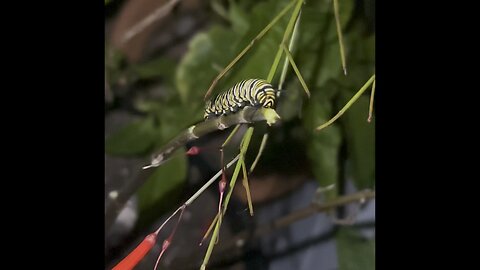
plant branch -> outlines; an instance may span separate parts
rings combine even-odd
[[[346,63],[345,52],[343,41],[342,30],[341,26],[339,13],[338,0],[333,0],[334,13],[335,17],[336,25],[338,40],[339,40],[340,52],[342,66],[344,73],[344,75],[347,75]]]
[[[244,161],[245,155],[249,145],[253,133],[254,127],[249,127],[245,134],[241,143],[241,147],[239,156],[240,156],[239,160],[236,165],[229,185],[229,190],[226,196],[223,204],[223,208],[221,213],[220,213],[208,247],[201,266],[200,269],[205,270],[206,266],[210,259],[211,255],[213,251],[214,244],[216,243],[218,237],[222,219],[222,215],[226,212],[233,190],[241,168],[241,166]]]
[[[155,243],[157,237],[159,233],[166,224],[180,211],[181,211],[180,215],[174,228],[170,235],[164,242],[162,246],[162,250],[156,262],[154,269],[156,269],[161,258],[164,252],[168,247],[173,237],[183,214],[184,210],[206,190],[223,172],[223,168],[218,172],[194,194],[183,204],[174,211],[159,227],[155,232],[147,236],[143,242],[118,264],[114,269],[126,269],[126,264],[130,270],[133,267],[145,256]],[[235,162],[239,159],[240,155],[237,155],[233,160],[228,163],[226,167],[229,168]]]
[[[374,96],[375,94],[375,84],[376,80],[374,80],[373,83],[371,93],[370,102],[369,111],[369,115],[367,120],[370,124],[371,120],[373,113]]]
[[[267,235],[273,231],[289,226],[291,224],[321,212],[327,212],[345,205],[356,202],[363,203],[368,200],[375,198],[375,191],[374,191],[368,189],[339,197],[326,202],[314,202],[309,206],[298,210],[285,216],[270,222],[262,224],[256,228],[253,232],[245,230],[230,238],[230,241],[217,248],[210,262],[211,265],[217,265],[239,253],[244,251],[244,247],[247,241],[253,241],[262,236]],[[192,264],[188,266],[182,265],[181,269],[197,269],[199,266],[194,264],[199,260],[191,260]],[[189,258],[193,258],[190,255]],[[176,265],[174,262],[172,265]]]
[[[372,83],[375,79],[375,73],[362,87],[348,102],[336,115],[327,122],[321,125],[314,130],[319,131],[324,128],[330,125],[337,120],[340,116],[344,114],[348,109],[365,91]]]
[[[166,16],[180,0],[170,0],[165,4],[161,6],[139,22],[134,25],[126,31],[122,38],[121,44],[124,44],[141,32],[150,25],[156,21]]]
[[[257,237],[268,234],[272,231],[285,227],[293,223],[321,212],[325,212],[336,208],[345,205],[356,202],[362,202],[375,197],[375,191],[369,190],[365,190],[351,194],[342,196],[323,203],[314,202],[309,206],[277,219],[272,222],[261,225],[255,230],[252,237]],[[226,250],[237,246],[237,243],[241,242],[245,243],[249,234],[246,230],[238,234],[222,248],[217,249],[219,253]]]
[[[230,141],[236,133],[241,125],[239,124],[238,123],[235,127],[224,142],[221,147],[222,148],[226,147],[226,146]]]
[[[290,52],[293,52],[293,47],[297,39],[298,31],[299,24],[301,16],[301,10],[296,21],[293,31],[292,36],[291,36],[288,48]],[[287,74],[289,60],[286,58],[285,58],[283,67],[279,82],[278,87],[280,90],[283,90],[283,85],[285,81],[286,77],[286,72]]]
[[[287,44],[288,39],[293,30],[295,24],[299,15],[303,1],[304,0],[298,0],[294,10],[286,28],[282,41],[279,45],[276,56],[275,55],[274,61],[269,72],[267,79],[268,83],[272,81],[280,61],[282,54],[283,51],[282,46],[283,44]]]
[[[154,154],[150,164],[142,168],[146,169],[159,166],[166,162],[177,149],[189,142],[197,139],[209,133],[219,130],[223,130],[228,128],[231,126],[244,123],[249,123],[265,121],[270,125],[276,122],[280,118],[273,109],[267,108],[261,108],[247,107],[242,110],[234,114],[223,116],[202,122],[198,123],[197,125],[193,125],[178,135],[168,143],[161,148],[156,154]]]
[[[269,136],[268,133],[265,133],[262,138],[261,144],[256,157],[250,168],[249,173],[252,173],[258,162],[266,146],[267,141]]]
[[[265,28],[242,50],[242,52],[236,56],[234,60],[227,65],[227,67],[221,71],[213,81],[211,84],[204,97],[205,101],[211,94],[211,93],[221,77],[223,77],[240,59],[255,43],[255,42],[263,37],[277,22],[293,5],[296,1],[293,1],[287,5]]]
[[[186,201],[185,204],[187,206],[191,204],[197,198],[221,175],[223,170],[221,170],[218,172],[193,195],[192,194],[191,198]],[[226,165],[226,168],[228,168],[233,165],[233,163],[237,161],[240,157],[240,155],[237,155],[235,158]]]
[[[160,149],[158,153],[153,158],[150,164],[143,168],[158,167],[167,161],[177,149],[183,146],[187,143],[207,134],[217,130],[222,130],[234,125],[242,123],[250,123],[264,121],[271,125],[275,123],[279,118],[278,114],[273,109],[246,107],[245,109],[235,114],[229,115],[224,117],[220,117],[194,125],[182,132]],[[142,170],[138,176],[125,184],[125,185],[116,190],[110,191],[116,196],[107,196],[106,201],[105,228],[107,231],[114,222],[116,218],[126,203],[130,198],[145,182],[155,170]]]
[[[310,92],[299,70],[297,66],[294,61],[293,57],[284,43],[282,46],[282,47],[284,50],[288,59],[294,70],[304,90],[308,97],[310,97]]]

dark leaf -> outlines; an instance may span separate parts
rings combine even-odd
[[[305,105],[304,116],[304,126],[311,134],[308,142],[306,151],[311,161],[311,165],[314,175],[320,186],[324,187],[332,184],[336,184],[335,189],[338,188],[338,157],[341,140],[341,133],[339,127],[335,123],[324,129],[318,132],[314,131],[316,127],[324,123],[330,119],[332,115],[332,108],[331,103],[323,93],[317,92],[312,94],[310,102]],[[331,199],[335,196],[336,192],[327,192],[327,199]]]
[[[375,243],[374,239],[366,239],[357,234],[351,229],[345,228],[341,228],[338,232],[336,237],[337,243],[337,248],[340,270],[375,270]]]
[[[345,127],[347,146],[348,156],[352,166],[353,179],[358,189],[369,188],[373,188],[375,183],[375,121],[373,117],[371,124],[367,122],[369,105],[369,95],[364,95],[358,99],[342,117],[341,122]],[[343,93],[342,104],[346,103],[351,97],[350,91],[347,94]]]
[[[185,155],[180,155],[173,158],[163,165],[155,170],[155,171],[149,178],[143,186],[139,189],[138,193],[140,217],[141,220],[147,220],[161,215],[163,211],[168,210],[168,208],[173,206],[178,200],[175,195],[179,195],[178,189],[180,189],[186,178],[186,159]]]
[[[132,123],[107,138],[105,148],[106,153],[112,155],[123,156],[144,155],[150,150],[153,145],[155,132],[153,118],[149,117]]]

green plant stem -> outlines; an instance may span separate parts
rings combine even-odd
[[[259,150],[255,159],[250,168],[249,173],[253,173],[252,172],[256,166],[263,152],[267,142],[268,138],[268,133],[265,133],[262,138],[261,144]]]
[[[259,109],[251,107],[247,107],[242,110],[234,114],[229,115],[198,123],[198,124],[191,126],[179,134],[154,154],[150,164],[143,167],[146,169],[159,166],[166,162],[178,148],[183,146],[187,143],[203,136],[217,130],[223,130],[233,125],[244,123],[251,123],[265,120],[270,124],[274,124],[277,118],[273,118],[268,114],[271,113],[276,114],[273,109],[261,108]]]
[[[241,53],[237,55],[233,61],[228,64],[226,68],[221,71],[213,81],[211,84],[204,97],[205,101],[211,94],[211,93],[221,77],[223,77],[241,58],[255,43],[255,42],[263,37],[277,22],[293,5],[295,2],[293,1],[287,5],[265,28],[244,48]]]
[[[245,166],[244,161],[246,151],[247,151],[254,128],[253,127],[249,127],[243,138],[241,143],[240,156],[234,171],[230,182],[229,189],[225,197],[223,204],[223,211],[219,215],[223,215],[226,211],[242,165]],[[300,11],[303,0],[297,0],[295,8],[285,31],[283,39],[270,70],[266,81],[271,82],[278,66],[282,52],[282,45],[285,44],[293,30],[293,26],[294,26]],[[213,88],[221,77],[240,59],[253,44],[254,41],[268,31],[278,20],[291,6],[288,5],[248,46],[215,78],[207,92],[205,98],[209,96]],[[211,256],[219,231],[221,224],[221,217],[219,216],[208,247],[200,269],[204,270]],[[294,2],[289,3],[292,5]]]
[[[267,81],[271,83],[272,81],[280,61],[283,52],[282,45],[287,43],[288,38],[292,32],[296,20],[300,12],[303,1],[304,0],[297,0],[297,3],[291,17],[289,21],[282,40],[281,44],[279,44],[279,47],[273,63],[267,77]]]
[[[206,183],[193,195],[188,199],[185,203],[186,206],[190,205],[197,198],[222,174],[222,170],[220,170]],[[239,153],[232,161],[230,161],[226,166],[226,168],[228,168],[233,165],[233,163],[237,161],[241,157]]]
[[[252,216],[254,215],[253,206],[253,202],[252,204],[250,189],[248,180],[248,176],[245,163],[243,160],[242,164],[243,178],[242,183],[246,192],[247,200],[249,208],[250,215]]]
[[[299,24],[301,17],[301,12],[300,12],[295,24],[293,32],[291,38],[290,37],[289,47],[288,47],[290,52],[294,51],[293,50],[295,41],[298,34],[298,30]],[[285,81],[288,68],[289,60],[286,58],[285,58],[280,79],[278,86],[278,89],[283,89],[283,85]]]
[[[348,102],[334,117],[327,122],[321,125],[314,130],[319,131],[324,128],[328,126],[337,120],[348,109],[365,91],[372,83],[375,79],[375,73],[362,87]]]
[[[202,245],[204,240],[206,239],[211,232],[213,228],[216,224],[219,217],[220,213],[217,213],[215,217],[210,225],[201,242],[200,245]]]
[[[347,194],[325,202],[322,202],[314,200],[310,205],[292,212],[286,215],[269,222],[263,224],[259,224],[253,232],[250,230],[244,230],[231,237],[227,242],[218,247],[211,262],[216,266],[220,264],[225,260],[230,261],[237,256],[241,257],[245,255],[243,252],[244,248],[243,244],[238,243],[247,243],[247,241],[254,241],[260,237],[268,235],[273,231],[290,226],[293,223],[319,213],[332,211],[340,207],[353,203],[364,203],[367,201],[375,198],[375,191],[367,189],[350,194]],[[188,266],[182,265],[182,270],[186,270],[195,269],[197,266],[193,263]],[[181,262],[180,261],[174,261],[172,265],[175,265],[176,262]],[[195,257],[194,253],[191,257]]]
[[[242,142],[240,152],[240,157],[237,163],[229,185],[229,189],[227,194],[224,200],[222,213],[219,214],[222,215],[226,212],[228,204],[234,189],[236,181],[242,165],[244,161],[245,154],[248,149],[249,144],[253,133],[253,127],[249,127],[244,136]],[[214,230],[202,264],[200,269],[202,270],[206,269],[206,265],[207,265],[213,250],[214,245],[218,236],[221,223],[221,218],[219,217]]]
[[[282,46],[282,47],[284,50],[288,59],[290,62],[302,86],[308,97],[310,97],[310,92],[299,70],[294,61],[293,57],[290,53],[288,49],[284,43]]]
[[[241,125],[242,124],[237,124],[230,134],[229,135],[223,144],[222,144],[221,148],[224,148],[230,141],[234,135],[238,130]]]
[[[373,81],[373,82],[371,94],[370,99],[369,111],[369,115],[367,120],[370,124],[371,120],[373,113],[373,107],[375,91],[375,86],[376,80]]]
[[[342,65],[344,73],[344,75],[347,75],[346,62],[345,52],[344,47],[342,30],[341,26],[339,13],[338,0],[333,0],[334,13],[335,17],[337,33],[339,42],[340,49],[340,53]]]

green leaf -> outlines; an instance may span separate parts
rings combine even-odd
[[[233,5],[229,12],[235,14],[235,20],[232,27],[226,27],[215,25],[206,32],[197,34],[189,44],[189,48],[178,67],[176,75],[176,84],[183,103],[192,105],[196,109],[203,108],[203,97],[212,81],[227,65],[270,21],[289,1],[270,0],[256,5],[250,11],[240,11],[240,6]],[[224,91],[240,80],[251,78],[266,78],[280,41],[289,15],[285,15],[261,40],[256,42],[254,46],[234,67],[225,77],[221,78],[214,92],[216,93]],[[243,22],[245,19],[249,24],[248,31],[245,31],[247,25]],[[243,19],[243,12],[248,16]]]
[[[358,189],[369,188],[373,188],[375,184],[375,118],[373,118],[371,124],[367,122],[369,106],[369,95],[362,95],[339,120],[345,128],[346,132],[346,140],[347,144],[348,158],[351,163],[354,183]],[[351,97],[351,93],[346,90],[342,94],[342,104],[346,103]]]
[[[338,232],[336,237],[337,243],[337,250],[340,270],[375,270],[375,243],[374,239],[371,240],[363,238],[351,229],[347,228],[340,228]]]
[[[370,76],[375,73],[375,35],[364,36],[363,28],[358,23],[345,37],[346,48],[347,52],[347,60],[349,65],[352,65],[352,68],[348,68],[348,76],[339,77],[337,82],[350,90],[351,94],[357,92]]]
[[[125,77],[124,71],[126,59],[123,53],[109,44],[105,43],[105,71],[107,79],[109,84],[113,85],[117,83],[121,78]]]
[[[180,155],[173,158],[163,165],[155,170],[155,172],[150,176],[142,187],[137,192],[139,203],[140,219],[139,223],[146,223],[157,217],[179,202],[177,196],[181,194],[181,189],[186,178],[187,163],[185,155]]]
[[[335,188],[333,192],[326,193],[326,198],[331,199],[336,196],[338,185],[338,155],[342,136],[339,128],[337,124],[333,124],[327,128],[319,132],[313,132],[314,128],[330,119],[332,114],[332,107],[331,103],[325,94],[320,92],[312,93],[310,102],[306,105],[304,119],[304,125],[307,130],[311,132],[307,144],[307,153],[311,161],[311,165],[314,175],[320,186],[324,187],[335,183]]]
[[[296,52],[298,60],[297,63],[301,71],[304,70],[304,75],[309,87],[314,88],[322,89],[330,79],[342,79],[346,77],[343,74],[341,63],[338,39],[333,11],[333,5],[332,1],[313,1],[308,3],[302,12],[302,17],[300,27],[300,35]],[[351,17],[355,1],[349,0],[339,2],[339,9],[340,18],[343,28]],[[348,55],[348,50],[351,44],[345,44],[347,67],[352,65]]]
[[[158,78],[160,77],[165,79],[174,78],[174,73],[176,66],[176,62],[170,59],[163,57],[159,57],[147,62],[133,66],[131,68],[133,73],[136,74],[139,79],[147,79]]]
[[[338,42],[336,38],[327,39],[328,33],[334,33],[334,23],[330,21],[334,18],[332,16],[328,16],[322,20],[324,25],[317,25],[305,22],[303,25],[300,37],[301,37],[303,33],[307,33],[304,37],[300,39],[301,47],[297,49],[297,63],[304,76],[307,83],[310,88],[322,89],[328,80],[338,78],[342,73],[341,61],[339,51]],[[313,33],[310,34],[310,39],[307,29],[310,29]]]
[[[229,1],[230,3],[229,16],[232,23],[232,27],[234,31],[240,35],[244,35],[248,31],[250,24],[248,18],[248,16],[244,10],[234,1]]]
[[[303,99],[304,93],[298,80],[294,81],[292,80],[283,86],[284,90],[281,94],[276,110],[281,117],[282,121],[287,122],[292,119],[298,116],[302,108],[304,102]]]
[[[355,5],[355,1],[353,0],[338,0],[339,8],[340,22],[343,30],[346,27],[353,14]],[[330,0],[330,7],[333,11],[333,4]]]
[[[211,81],[215,76],[226,64],[228,59],[230,59],[232,54],[229,49],[224,46],[217,44],[224,44],[226,40],[235,40],[235,34],[221,26],[213,26],[208,32],[200,33],[195,36],[189,43],[189,50],[184,56],[180,63],[176,73],[176,85],[183,104],[187,104],[192,101],[203,102],[203,96],[208,88]]]
[[[125,156],[144,155],[150,150],[153,145],[155,131],[153,118],[149,117],[132,123],[126,126],[119,131],[111,135],[106,141],[105,150],[107,154],[121,156]]]

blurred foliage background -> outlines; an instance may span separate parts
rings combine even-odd
[[[182,1],[160,20],[126,43],[120,41],[131,25],[168,1],[134,1],[106,0],[105,85],[105,112],[106,126],[116,126],[106,132],[105,157],[144,160],[154,151],[191,124],[202,121],[204,103],[203,97],[213,79],[272,19],[290,1],[284,0],[239,0]],[[332,0],[309,0],[303,5],[297,38],[292,54],[312,94],[310,100],[306,97],[293,70],[289,69],[278,109],[283,124],[267,129],[272,137],[258,168],[261,174],[288,172],[291,161],[285,155],[294,153],[295,159],[303,163],[293,169],[311,175],[322,186],[335,184],[336,189],[328,194],[328,200],[343,194],[346,179],[352,179],[357,189],[375,188],[375,117],[371,123],[367,122],[369,99],[369,90],[333,125],[319,132],[313,130],[334,116],[375,72],[374,0],[339,0],[339,8],[345,47],[348,75],[344,75],[342,70]],[[157,169],[137,193],[139,220],[134,226],[139,231],[164,212],[181,203],[182,191],[186,184],[189,163],[186,157],[179,156]],[[288,12],[234,67],[216,86],[215,93],[223,91],[242,79],[253,78],[266,78],[276,53],[291,12]],[[339,243],[340,269],[374,269],[374,240],[359,241],[348,228],[342,229],[337,236]],[[110,116],[121,111],[128,112],[129,119],[114,125]],[[281,71],[280,67],[272,83],[277,86]],[[120,170],[114,166],[107,166],[107,170]]]

